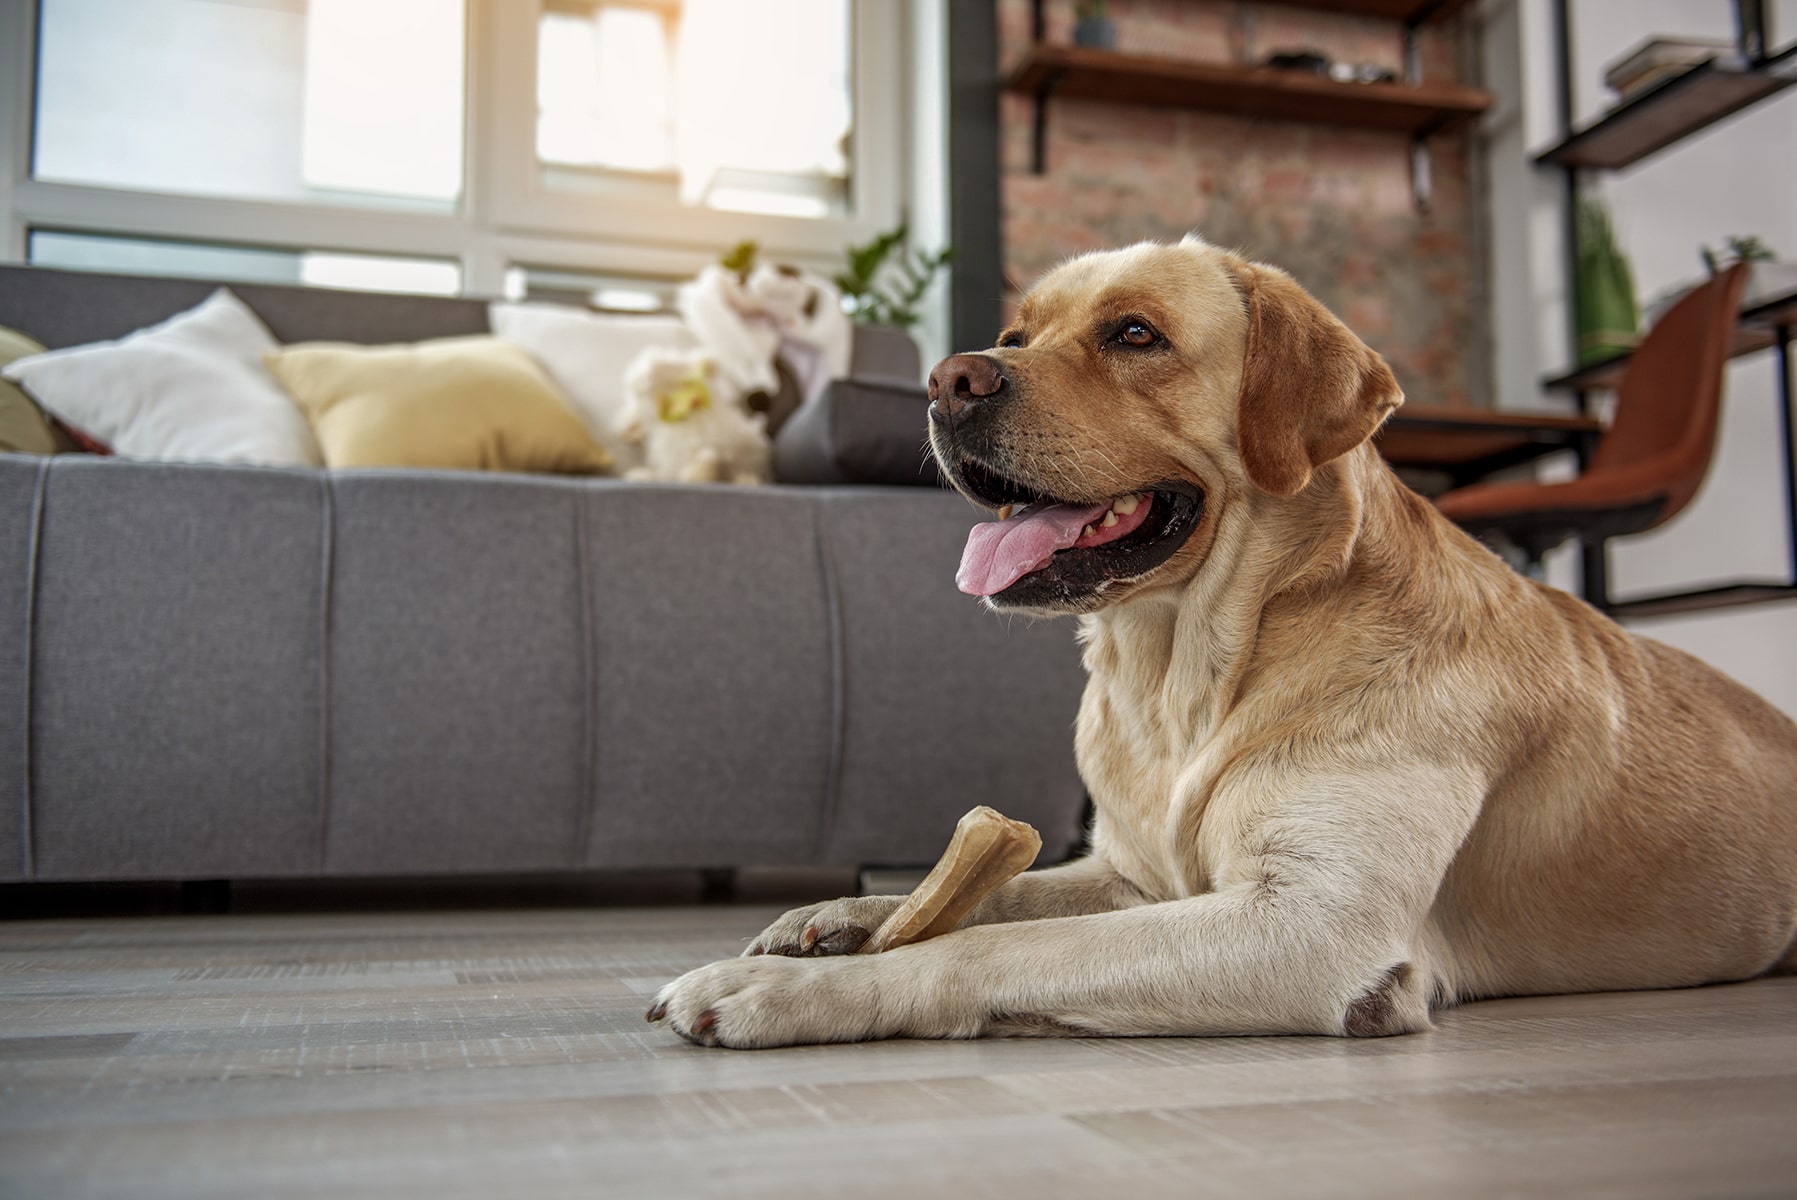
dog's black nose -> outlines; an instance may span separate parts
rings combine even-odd
[[[930,372],[928,390],[932,411],[946,418],[955,418],[968,408],[999,393],[1005,386],[1006,381],[999,363],[983,354],[963,353],[944,359]]]

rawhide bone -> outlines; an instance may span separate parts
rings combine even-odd
[[[1031,825],[1007,818],[988,806],[978,806],[960,818],[947,849],[929,874],[860,948],[858,953],[876,953],[934,937],[953,930],[987,895],[1034,863],[1041,846],[1041,837]]]

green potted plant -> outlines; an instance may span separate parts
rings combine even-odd
[[[1723,260],[1706,246],[1700,251],[1712,276],[1734,261],[1745,261],[1751,263],[1750,276],[1743,303],[1746,308],[1759,301],[1797,291],[1797,263],[1780,260],[1776,252],[1758,237],[1751,235],[1731,235],[1725,242],[1727,260]]]
[[[931,253],[910,250],[908,221],[878,236],[865,245],[848,247],[845,268],[833,278],[855,320],[865,324],[887,325],[908,330],[920,321],[919,305],[938,273],[942,271],[953,257],[952,247]]]
[[[1724,239],[1720,250],[1706,244],[1699,247],[1698,252],[1708,275],[1713,277],[1736,262],[1746,262],[1752,265],[1742,307],[1751,307],[1760,300],[1788,294],[1797,289],[1797,263],[1781,262],[1775,251],[1756,235],[1730,235]],[[1675,286],[1656,296],[1646,307],[1644,318],[1649,326],[1697,285],[1688,283]]]
[[[1710,276],[1714,276],[1737,261],[1759,263],[1776,261],[1776,254],[1756,235],[1731,235],[1725,239],[1723,251],[1719,253],[1707,245],[1700,247],[1700,255]]]
[[[1075,6],[1074,43],[1079,46],[1106,49],[1111,49],[1115,47],[1116,28],[1110,18],[1108,0],[1080,0]]]
[[[1609,212],[1602,202],[1592,197],[1582,197],[1578,209],[1576,304],[1578,339],[1577,360],[1581,367],[1631,351],[1639,338],[1640,318],[1632,274],[1627,259],[1617,246]]]

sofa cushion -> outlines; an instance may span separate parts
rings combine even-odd
[[[591,617],[594,699],[596,801],[587,846],[587,866],[785,864],[816,863],[832,789],[832,747],[843,716],[835,672],[833,613],[819,548],[819,496],[813,491],[675,486],[596,485],[584,489],[582,540]]]
[[[938,486],[943,482],[927,447],[927,400],[921,387],[903,382],[855,378],[834,382],[819,398],[801,407],[774,438],[773,460],[776,478],[783,483],[810,484],[873,484],[899,486]]]
[[[42,455],[69,452],[80,448],[66,431],[56,426],[21,387],[10,380],[0,379],[0,451]],[[44,353],[46,348],[36,340],[14,330],[0,327],[0,369],[18,359]]]
[[[331,800],[325,864],[328,874],[566,869],[580,865],[581,832],[591,789],[586,584],[575,567],[580,505],[588,484],[557,480],[410,471],[331,475],[332,519],[328,789]]]
[[[1043,863],[1062,858],[1078,843],[1084,792],[1074,760],[1072,731],[1086,677],[1072,628],[1064,621],[1017,621],[991,612],[956,589],[953,576],[968,529],[983,516],[957,495],[894,489],[821,490],[824,550],[832,569],[839,610],[842,684],[852,715],[843,728],[839,780],[823,861],[834,863],[927,863],[936,859],[961,813],[981,802],[1036,826],[1043,837]]]
[[[309,418],[329,467],[392,466],[583,474],[606,470],[613,461],[565,404],[546,375],[524,351],[495,337],[478,336],[374,347],[335,343],[307,343],[266,354],[269,368]]]
[[[641,464],[642,451],[621,432],[631,419],[624,384],[626,370],[640,351],[651,346],[686,350],[696,348],[698,343],[678,316],[666,314],[627,315],[592,312],[561,304],[501,301],[490,304],[489,315],[494,335],[525,350],[543,366],[591,433],[603,444],[621,469]]]
[[[26,817],[29,801],[30,738],[33,721],[30,688],[33,647],[30,627],[35,593],[38,516],[49,462],[40,458],[0,454],[0,563],[8,568],[0,571],[0,715],[0,785],[0,881],[30,878],[26,836],[31,826]]]
[[[323,477],[316,472],[137,463],[67,456],[38,462],[43,474],[30,642],[30,831],[38,880],[250,877],[316,873],[319,862],[321,713],[319,635],[327,608]]]
[[[112,274],[65,269],[0,264],[0,324],[24,330],[53,349],[116,338],[197,305],[220,286],[222,281]],[[251,308],[278,342],[346,341],[364,344],[390,344],[436,337],[473,335],[488,332],[486,302],[454,297],[363,292],[335,288],[236,282],[230,289]]]
[[[318,451],[305,422],[268,375],[259,358],[277,344],[255,315],[229,291],[221,288],[199,306],[115,341],[71,347],[13,361],[0,374],[21,384],[47,412],[126,457],[151,460],[241,462],[271,465],[318,465]]]

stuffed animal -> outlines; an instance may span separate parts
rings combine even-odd
[[[625,435],[643,444],[645,464],[628,472],[625,478],[690,483],[719,482],[752,484],[768,482],[771,477],[771,447],[764,416],[748,411],[741,391],[724,379],[713,357],[700,352],[654,347],[641,350],[626,372],[626,395],[632,418]]]
[[[848,375],[852,355],[853,323],[843,310],[840,293],[830,282],[810,272],[765,263],[755,267],[744,280],[736,271],[715,264],[704,268],[696,279],[681,288],[677,307],[700,344],[717,357],[721,374],[746,394],[762,391],[771,395],[779,388],[776,360],[783,362],[799,381],[803,400],[812,401],[834,380]]]

